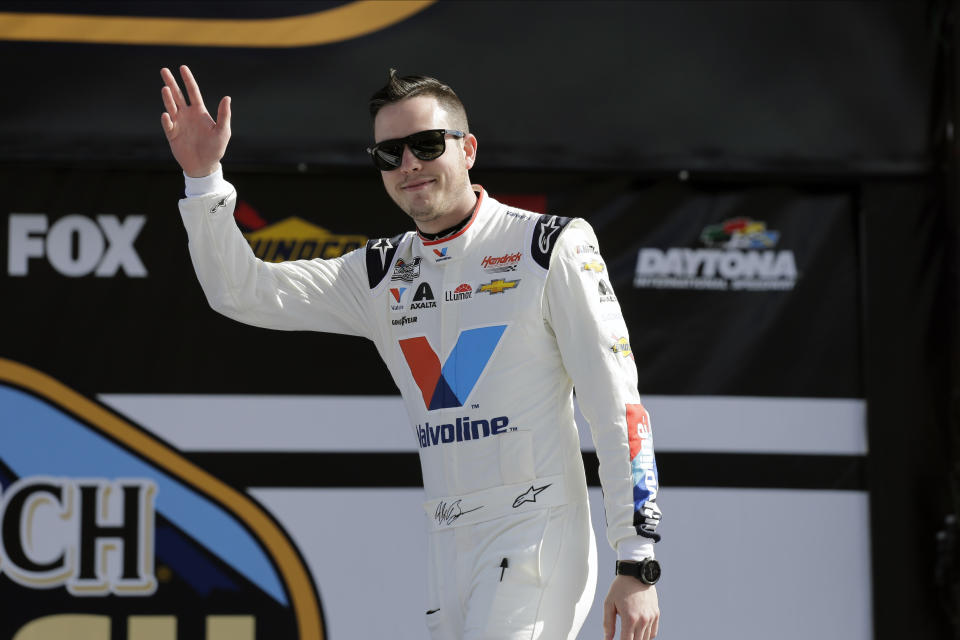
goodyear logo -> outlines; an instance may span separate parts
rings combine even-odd
[[[298,217],[294,216],[281,221],[244,234],[256,256],[266,262],[281,262],[289,260],[321,258],[325,259],[334,258],[365,245],[367,241],[366,236],[355,234],[335,234],[320,226],[311,223]]]
[[[287,534],[253,499],[218,480],[139,427],[36,370],[0,358],[0,415],[4,416],[0,474],[0,602],[17,604],[4,607],[0,622],[0,638],[50,640],[62,638],[171,638],[177,636],[210,640],[255,640],[266,636],[322,640],[325,636],[321,607],[312,578]]]
[[[479,285],[478,292],[486,292],[492,295],[502,293],[506,290],[513,289],[518,286],[519,280],[510,280],[499,279],[491,281],[490,283]]]

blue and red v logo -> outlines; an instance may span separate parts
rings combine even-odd
[[[505,330],[506,324],[472,329],[461,332],[455,345],[442,367],[437,355],[424,336],[400,340],[399,344],[415,381],[420,389],[427,409],[432,410],[463,406],[489,361]]]

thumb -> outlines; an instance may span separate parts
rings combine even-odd
[[[217,120],[217,127],[229,134],[230,132],[231,108],[231,98],[228,96],[224,96],[221,100],[218,107]]]
[[[604,603],[603,612],[603,618],[604,640],[612,640],[614,636],[616,628],[616,607],[610,602],[608,601]]]

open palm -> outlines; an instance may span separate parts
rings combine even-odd
[[[231,134],[230,125],[230,97],[223,97],[219,104],[216,122],[211,116],[205,106],[197,84],[189,68],[183,64],[180,69],[189,104],[169,68],[161,69],[161,76],[165,84],[160,93],[167,111],[161,115],[161,124],[175,158],[185,173],[191,177],[203,177],[214,172],[224,154]]]

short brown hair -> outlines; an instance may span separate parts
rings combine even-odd
[[[396,70],[392,68],[389,71],[388,81],[386,85],[371,96],[369,106],[371,117],[375,118],[380,109],[386,105],[395,103],[417,96],[429,96],[435,98],[441,107],[447,111],[453,119],[452,125],[468,133],[469,129],[465,107],[451,87],[432,77],[418,75],[398,76]]]

